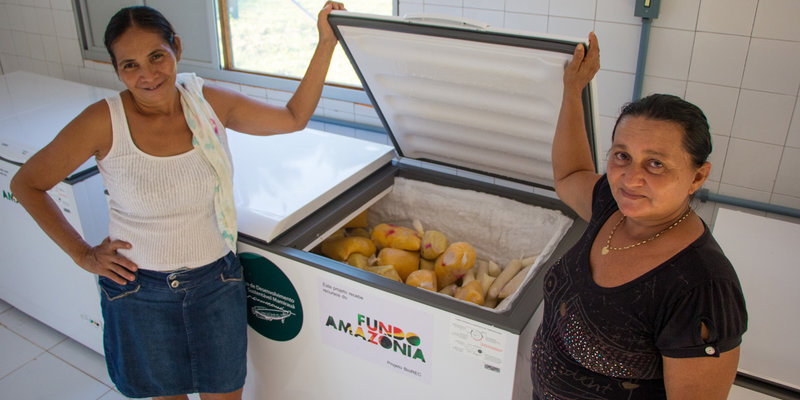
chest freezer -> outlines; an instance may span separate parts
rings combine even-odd
[[[77,266],[41,229],[17,201],[10,189],[10,181],[24,162],[53,139],[60,130],[87,106],[114,93],[109,90],[21,71],[17,71],[0,76],[0,186],[3,196],[0,206],[3,224],[0,234],[0,298],[22,311],[102,354],[102,318],[99,293],[94,276]],[[93,158],[82,165],[48,192],[68,221],[88,242],[98,244],[107,236],[109,219],[102,181]]]
[[[534,315],[543,298],[543,277],[549,266],[577,240],[586,225],[553,193],[550,150],[562,93],[562,73],[578,41],[555,37],[532,36],[478,26],[334,12],[329,19],[392,141],[393,148],[366,151],[376,145],[349,138],[341,138],[344,147],[353,151],[344,159],[359,166],[337,178],[321,179],[342,168],[326,161],[345,150],[329,145],[312,158],[322,158],[321,163],[305,159],[310,150],[282,151],[282,158],[240,156],[258,146],[233,135],[230,141],[234,157],[239,217],[239,249],[248,290],[249,360],[245,398],[305,399],[386,398],[506,399],[531,397],[529,358],[531,341],[538,326]],[[490,259],[502,265],[513,258],[540,253],[521,288],[494,308],[484,307],[392,280],[316,254],[317,245],[366,210],[370,226],[382,221],[408,227],[416,220],[447,235],[450,241],[467,241],[475,247],[478,259]],[[592,83],[584,90],[585,124],[593,144],[594,95]],[[288,176],[310,176],[300,181],[272,186],[271,180]],[[267,210],[303,198],[287,210],[272,214]],[[271,220],[283,215],[293,220],[289,224]],[[393,150],[399,155],[394,161],[385,157]],[[259,228],[281,226],[267,233]]]
[[[749,323],[747,332],[743,336],[738,368],[739,372],[737,383],[757,391],[773,395],[777,398],[800,398],[800,344],[794,340],[784,340],[785,332],[796,332],[800,327],[800,320],[792,316],[797,314],[796,307],[800,302],[800,294],[796,289],[796,283],[800,278],[800,271],[796,269],[797,245],[800,235],[800,224],[780,220],[720,207],[717,212],[713,230],[714,236],[735,268],[741,284],[747,306]]]

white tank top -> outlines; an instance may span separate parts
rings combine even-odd
[[[120,94],[106,99],[110,109],[113,137],[111,149],[103,159],[96,161],[109,195],[109,237],[113,240],[122,240],[131,243],[132,249],[117,251],[137,264],[139,268],[162,271],[203,266],[225,255],[229,250],[218,229],[214,207],[214,195],[216,178],[212,169],[196,149],[178,155],[162,157],[150,155],[139,149],[132,140]]]

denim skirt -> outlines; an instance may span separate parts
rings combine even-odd
[[[247,328],[246,297],[241,265],[237,256],[232,252],[213,263],[197,268],[165,272],[140,269],[135,274],[137,279],[125,285],[120,285],[105,277],[100,277],[101,303],[104,320],[104,348],[109,375],[121,393],[133,398],[175,395],[189,393],[226,393],[240,389],[244,384],[246,372],[246,332]]]

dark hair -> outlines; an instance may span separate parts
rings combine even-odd
[[[145,6],[134,6],[121,9],[111,18],[107,26],[104,36],[104,43],[113,64],[116,69],[117,64],[115,56],[112,51],[111,46],[115,40],[116,40],[129,29],[134,26],[143,29],[153,31],[161,36],[165,42],[169,44],[172,49],[176,51],[175,40],[175,33],[173,28],[169,21],[158,11],[152,8]]]
[[[623,119],[629,116],[640,116],[655,120],[673,122],[683,127],[683,136],[682,143],[684,148],[690,155],[694,164],[698,167],[705,163],[712,150],[711,138],[707,118],[699,107],[676,96],[664,94],[654,94],[624,105],[616,122],[612,134],[612,141],[618,125]]]

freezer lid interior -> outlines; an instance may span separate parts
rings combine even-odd
[[[580,40],[551,36],[532,36],[522,33],[465,24],[442,24],[421,19],[411,19],[342,12],[333,12],[329,20],[400,156],[427,161],[552,189],[551,147],[563,90],[563,70]],[[593,82],[583,92],[586,128],[592,147],[596,112]]]
[[[231,150],[234,167],[234,195],[237,212],[239,232],[267,242],[271,241],[333,199],[380,168],[390,163],[394,156],[394,149],[390,146],[310,129],[290,134],[259,137],[228,130],[228,142]]]

